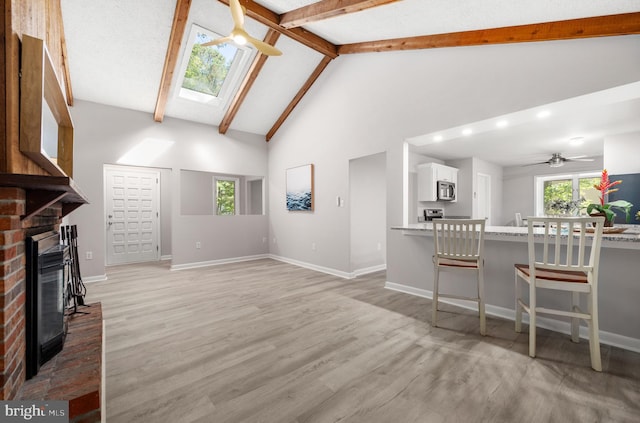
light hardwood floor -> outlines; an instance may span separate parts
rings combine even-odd
[[[108,268],[108,281],[88,284],[87,302],[101,301],[106,324],[107,422],[215,422],[371,422],[638,422],[640,418],[640,354],[602,345],[603,373],[591,371],[587,341],[573,344],[566,335],[539,330],[537,359],[527,357],[528,334],[515,334],[513,322],[488,317],[486,338],[478,334],[478,317],[472,312],[444,305],[445,311],[439,314],[439,328],[430,327],[431,301],[384,289],[385,272],[347,280],[267,259],[182,271],[170,271],[168,264],[140,264]]]

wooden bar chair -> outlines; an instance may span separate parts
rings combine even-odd
[[[515,305],[516,309],[515,328],[516,332],[521,332],[523,310],[529,314],[529,356],[536,357],[536,319],[538,313],[571,317],[571,338],[573,342],[579,342],[579,327],[580,319],[585,320],[588,326],[591,361],[592,368],[597,371],[602,371],[600,351],[597,301],[598,269],[604,217],[549,217],[528,217],[528,246],[529,264],[515,264]],[[541,307],[537,302],[537,289],[546,289],[571,292],[570,311]],[[529,284],[529,304],[522,300],[520,279]],[[586,294],[588,309],[586,313],[579,308],[580,294]],[[539,241],[537,249],[535,241]]]
[[[478,303],[480,322],[480,335],[486,335],[486,326],[484,296],[484,243],[485,219],[433,219],[435,253],[433,257],[434,267],[434,280],[432,314],[432,325],[437,327],[438,302],[440,297],[471,301]],[[469,272],[474,272],[477,276],[477,297],[468,297],[450,294],[439,293],[439,277],[442,270],[457,270]]]

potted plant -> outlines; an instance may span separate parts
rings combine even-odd
[[[626,217],[626,221],[629,222],[631,217],[631,209],[634,205],[624,200],[618,200],[611,202],[605,202],[605,196],[612,192],[618,191],[618,188],[611,188],[622,183],[621,180],[611,182],[607,171],[605,168],[602,172],[600,183],[594,185],[594,188],[600,192],[600,203],[592,203],[587,206],[587,214],[592,215],[605,215],[605,226],[613,226],[613,222],[616,215],[614,210],[619,210],[624,212]],[[594,210],[598,213],[593,213]]]
[[[581,205],[586,199],[582,198],[578,200],[568,200],[556,199],[552,200],[548,203],[547,208],[548,214],[552,215],[563,216],[569,216],[576,215],[581,207]]]

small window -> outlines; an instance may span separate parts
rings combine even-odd
[[[182,98],[203,103],[223,106],[235,90],[239,81],[240,75],[245,67],[251,54],[251,49],[247,46],[238,46],[232,43],[227,43],[214,46],[204,46],[200,45],[223,36],[193,24],[189,37],[182,62],[179,85],[177,95]]]
[[[556,175],[540,177],[536,177],[536,216],[553,215],[577,215],[587,213],[584,209],[588,203],[599,202],[599,193],[593,186],[600,181],[600,176],[598,172],[589,173]]]
[[[215,192],[214,201],[214,209],[216,210],[216,214],[222,216],[239,214],[239,203],[238,192],[239,180],[235,178],[214,177]]]

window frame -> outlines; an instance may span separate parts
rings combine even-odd
[[[583,178],[597,178],[601,176],[601,172],[596,170],[597,171],[587,171],[571,173],[556,174],[535,176],[534,178],[535,206],[535,216],[541,217],[546,215],[544,208],[544,183],[548,181],[564,180],[568,179],[572,181],[572,199],[577,201],[579,193],[579,180]]]
[[[205,33],[212,39],[216,39],[224,36],[196,24],[192,24],[183,54],[176,84],[174,96],[178,99],[214,106],[223,107],[231,100],[232,95],[237,89],[239,85],[254,51],[249,44],[241,46],[231,42],[234,47],[238,49],[237,54],[231,65],[218,96],[214,96],[185,88],[182,87],[186,71],[194,45],[196,41],[198,33]]]
[[[213,176],[213,187],[214,191],[213,196],[213,208],[215,216],[235,216],[240,215],[240,194],[239,196],[240,188],[240,178],[228,176],[217,176]],[[218,194],[217,185],[218,181],[230,181],[234,182],[235,187],[234,194],[234,215],[218,214]]]

